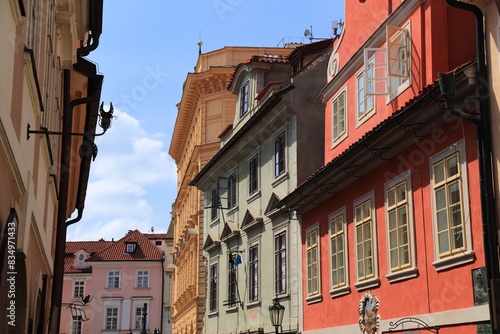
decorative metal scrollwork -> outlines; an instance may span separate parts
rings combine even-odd
[[[81,321],[86,321],[90,320],[86,314],[84,309],[82,308],[86,305],[92,301],[92,299],[90,295],[89,295],[82,297],[82,300],[71,303],[62,303],[61,305],[65,306],[70,309],[72,319],[74,320]]]
[[[388,331],[395,331],[393,330],[402,331],[407,331],[417,329],[422,329],[437,334],[439,334],[439,326],[430,327],[427,323],[420,319],[413,317],[406,317],[398,320],[394,322],[393,321],[389,322],[389,327]],[[411,328],[405,329],[404,326],[406,323],[417,325],[415,326],[411,326]],[[396,328],[401,327],[401,330]]]

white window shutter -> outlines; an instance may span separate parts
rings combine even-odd
[[[391,94],[395,94],[400,86],[409,79],[409,46],[408,31],[407,29],[393,26],[386,26],[387,56],[387,66],[390,79],[388,80],[389,90]]]
[[[364,74],[365,78],[364,82],[366,95],[385,95],[389,92],[388,88],[387,49],[385,48],[364,48]]]

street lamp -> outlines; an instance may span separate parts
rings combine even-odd
[[[277,297],[273,299],[273,305],[269,306],[269,310],[271,322],[272,324],[275,328],[275,334],[279,334],[278,328],[281,328],[282,323],[285,309],[285,307],[279,303],[279,301],[278,297]]]
[[[82,297],[81,301],[77,301],[72,303],[61,303],[62,306],[65,306],[70,309],[72,319],[78,321],[86,321],[90,320],[87,316],[84,309],[85,306],[92,301],[92,299],[90,295],[89,295]]]
[[[147,303],[144,303],[143,310],[142,316],[143,315],[142,321],[143,321],[142,325],[143,325],[142,329],[141,334],[147,334],[147,326],[146,328],[147,322]]]

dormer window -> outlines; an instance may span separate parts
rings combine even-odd
[[[247,81],[242,88],[240,90],[240,109],[240,117],[244,115],[248,110],[248,98],[249,88],[249,84]]]
[[[81,249],[74,253],[74,258],[73,262],[72,267],[76,269],[85,269],[90,267],[90,266],[86,261],[90,256],[90,254],[84,250],[82,249]]]
[[[133,253],[135,251],[136,243],[126,243],[126,253]]]

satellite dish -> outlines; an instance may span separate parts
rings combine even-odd
[[[304,36],[309,36],[311,33],[309,29],[305,29],[304,34]]]

